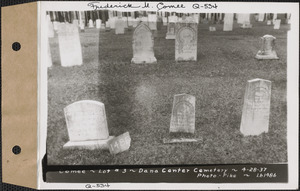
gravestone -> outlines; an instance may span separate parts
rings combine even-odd
[[[271,25],[272,23],[271,19],[270,21],[269,19],[267,22],[267,25]]]
[[[275,42],[276,38],[274,36],[270,35],[264,35],[264,36],[260,38],[261,48],[256,55],[255,58],[260,60],[267,59],[279,59],[275,50],[274,51]]]
[[[150,29],[145,23],[141,22],[136,28],[133,35],[133,57],[131,61],[131,62],[136,64],[149,63],[156,63],[157,61],[154,55],[154,49],[153,51],[154,45],[154,41],[153,36]]]
[[[93,28],[94,26],[93,20],[91,19],[89,19],[89,28]]]
[[[105,31],[110,31],[111,30],[110,23],[108,20],[105,24]]]
[[[125,32],[125,24],[124,20],[120,17],[115,21],[115,34],[124,34]]]
[[[83,62],[82,57],[82,52],[80,40],[79,35],[79,31],[77,26],[73,24],[65,23],[61,23],[58,27],[58,39],[59,45],[60,57],[61,65],[65,67],[73,66],[78,65],[82,65]]]
[[[53,38],[54,36],[54,27],[52,21],[51,23],[50,15],[47,15],[48,30],[48,36],[49,38]]]
[[[62,148],[77,148],[93,150],[96,149],[108,149],[107,142],[115,137],[109,135],[105,110],[104,104],[100,102],[89,100],[82,100],[69,105],[64,108],[64,112],[68,131],[69,138],[69,142],[67,142]]]
[[[185,94],[178,94],[174,96],[174,97],[172,113],[170,127],[170,133],[175,132],[195,133],[195,97],[191,95]]]
[[[148,25],[151,31],[152,30],[157,30],[157,15],[155,14],[149,14],[148,17]]]
[[[185,22],[181,23],[177,23],[175,29],[176,33],[175,44],[175,60],[178,61],[196,61],[197,59],[197,33],[198,35],[197,29],[198,31],[197,23],[191,22],[183,23]]]
[[[163,22],[163,26],[167,26],[168,24],[168,18],[167,17],[163,17],[162,20]]]
[[[209,31],[214,32],[212,31],[216,31],[216,27],[214,27],[210,26],[209,29]]]
[[[100,19],[96,19],[96,28],[99,29],[101,28],[101,20]]]
[[[241,133],[245,136],[252,135],[259,135],[264,132],[268,132],[269,126],[270,105],[271,95],[271,81],[260,79],[254,79],[248,81],[244,98],[244,103],[243,107],[241,123],[240,128]]]
[[[233,20],[234,14],[232,13],[226,13],[224,19],[223,31],[232,31],[233,29]]]
[[[281,20],[280,19],[276,19],[274,22],[274,29],[280,29]]]
[[[242,24],[241,28],[245,29],[252,28],[252,24],[250,22],[246,21]]]
[[[123,134],[108,141],[108,147],[111,154],[117,154],[125,151],[129,149],[130,148],[131,140],[129,133],[130,132],[127,132]]]
[[[175,39],[175,25],[177,25],[173,22],[169,22],[167,26],[167,30],[166,39]]]
[[[261,22],[265,21],[264,20],[265,13],[264,15],[264,13],[260,13],[258,17],[258,21]]]

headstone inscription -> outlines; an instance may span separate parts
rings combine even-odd
[[[78,65],[82,65],[83,62],[82,57],[82,52],[78,28],[76,25],[67,23],[61,23],[58,27],[58,39],[59,45],[60,57],[61,65],[65,67],[73,66]]]
[[[115,137],[109,135],[106,116],[104,104],[100,102],[96,101],[88,100],[82,100],[69,105],[64,108],[64,112],[68,131],[69,138],[69,142],[67,142],[62,148],[77,148],[93,150],[96,149],[108,149],[107,142]]]
[[[109,141],[108,142],[108,147],[111,154],[117,154],[125,151],[129,149],[130,147],[131,142],[131,138],[129,134],[129,132],[127,132],[114,138]]]
[[[264,36],[260,38],[261,48],[256,55],[255,58],[260,60],[267,59],[279,59],[275,50],[274,51],[275,43],[276,38],[274,36],[270,35],[264,35]]]
[[[182,23],[177,23],[176,26],[175,30],[176,34],[175,43],[175,60],[178,61],[196,61],[197,59],[197,33],[198,35],[197,29],[198,31],[197,23],[191,22],[184,23],[183,21]]]
[[[149,63],[156,63],[157,61],[154,55],[154,49],[153,51],[154,45],[154,41],[153,36],[150,29],[145,23],[141,22],[136,28],[133,35],[133,57],[131,62],[136,64]]]
[[[274,29],[280,29],[281,20],[280,19],[276,19],[274,22]]]
[[[174,96],[174,97],[172,113],[170,127],[170,133],[175,132],[195,133],[195,97],[191,95],[185,94],[178,94]]]
[[[115,34],[124,34],[125,32],[125,25],[124,21],[120,16],[115,22]]]
[[[264,132],[268,132],[269,126],[270,105],[271,95],[271,81],[260,79],[254,79],[248,81],[245,94],[240,129],[241,133],[245,136],[252,135],[259,135]]]
[[[226,13],[224,19],[223,31],[232,31],[233,29],[233,20],[234,14],[232,13]]]

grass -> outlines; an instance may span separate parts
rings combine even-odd
[[[198,31],[198,62],[175,63],[174,40],[165,40],[166,27],[162,27],[156,34],[154,50],[158,64],[135,65],[130,63],[132,56],[132,37],[133,31],[128,31],[123,35],[115,35],[113,31],[100,33],[95,29],[86,29],[85,33],[80,33],[84,65],[65,68],[60,66],[58,43],[57,37],[50,39],[53,67],[48,69],[48,117],[47,156],[49,165],[91,165],[190,164],[260,163],[274,163],[287,162],[287,133],[286,82],[287,32],[289,25],[282,25],[280,30],[274,30],[272,26],[256,22],[251,29],[241,29],[235,23],[233,32],[223,32],[221,24],[216,24],[217,32],[208,32],[208,24],[200,24]],[[129,130],[132,141],[130,150],[113,156],[107,151],[91,151],[75,149],[71,150],[63,150],[62,146],[69,140],[63,112],[63,108],[72,103],[84,99],[102,101],[105,105],[110,135],[117,136]],[[262,78],[272,81],[271,110],[269,132],[258,136],[243,137],[239,130],[242,112],[243,100],[247,79]],[[169,134],[169,130],[173,99],[173,95],[187,93],[196,96],[196,134],[188,136],[194,138],[201,138],[202,142],[194,143],[163,144],[163,138],[175,136]],[[257,61],[254,57],[260,47],[259,38],[267,33],[276,37],[276,50],[280,60]]]

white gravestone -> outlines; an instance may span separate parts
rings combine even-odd
[[[89,21],[89,28],[93,28],[94,26],[93,20],[91,18]]]
[[[101,28],[101,20],[100,19],[96,19],[96,28],[99,29]]]
[[[276,19],[274,22],[274,29],[280,29],[281,19]]]
[[[257,54],[256,54],[255,58],[260,60],[267,59],[279,59],[276,52],[274,48],[275,47],[275,43],[276,37],[275,37],[271,35],[264,35],[264,36],[260,38],[261,47]]]
[[[162,18],[163,22],[163,26],[167,26],[168,24],[168,18],[166,17],[164,17]]]
[[[80,40],[79,35],[79,31],[77,26],[73,24],[65,23],[63,23],[58,26],[58,39],[59,45],[60,57],[61,65],[65,67],[73,66],[78,65],[82,65],[83,62],[82,57],[82,52]]]
[[[245,94],[240,129],[241,133],[245,136],[252,135],[259,135],[264,132],[268,133],[269,125],[270,108],[271,92],[271,81],[260,79],[254,79],[248,81]]]
[[[198,31],[197,23],[191,22],[189,23],[178,23],[177,22],[175,32],[176,30],[175,47],[175,60],[178,61],[196,61],[197,59],[197,33],[198,35],[197,29]]]
[[[115,29],[115,23],[118,18],[117,17],[113,17],[109,19],[110,27],[111,29]]]
[[[115,137],[109,135],[105,110],[104,104],[100,102],[89,100],[82,100],[69,105],[63,109],[64,111],[69,138],[69,142],[67,142],[62,148],[77,148],[94,150],[95,149],[108,149],[107,142]]]
[[[264,15],[264,13],[260,13],[258,19],[259,22],[263,22],[264,20],[265,13]]]
[[[168,17],[168,21],[167,30],[166,39],[175,39],[175,26],[178,20],[177,16],[170,16]]]
[[[157,61],[154,55],[154,49],[153,51],[154,45],[154,41],[153,36],[150,29],[145,23],[141,22],[136,28],[133,35],[133,57],[131,62],[136,64],[149,63],[156,63]]]
[[[157,30],[157,15],[155,14],[149,14],[148,17],[148,25],[151,31],[152,30]]]
[[[129,132],[127,132],[123,134],[110,140],[108,143],[109,150],[111,154],[117,154],[125,151],[129,149],[130,147],[131,142],[131,138],[129,134]]]
[[[223,31],[232,31],[233,29],[233,20],[234,14],[232,13],[226,13],[224,19]]]
[[[268,20],[267,23],[267,25],[272,25],[272,21],[270,20]]]
[[[170,125],[170,133],[182,132],[189,133],[194,133],[195,131],[195,97],[191,95],[185,94],[178,94],[174,96],[174,97],[172,113]]]
[[[125,32],[125,23],[123,19],[122,18],[118,18],[115,22],[115,34],[124,34]]]

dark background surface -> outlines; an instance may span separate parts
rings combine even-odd
[[[33,189],[26,188],[12,185],[8,184],[2,183],[2,154],[0,150],[0,160],[1,164],[0,180],[1,178],[0,190],[7,191],[15,190],[28,191],[32,191]],[[1,0],[0,2],[1,6],[7,6],[19,4],[32,2],[36,2],[33,0]],[[264,1],[267,2],[283,2],[281,1]],[[298,2],[298,0],[294,0],[292,1],[287,1],[290,2]],[[1,9],[0,11],[0,18],[1,16]],[[263,2],[261,1],[254,1],[257,2]],[[0,23],[0,29],[1,27],[1,21]],[[1,136],[1,130],[0,132],[0,138]],[[2,146],[1,143],[0,141],[0,146]],[[55,0],[58,1],[62,1],[60,0]],[[215,0],[214,2],[216,2]]]

